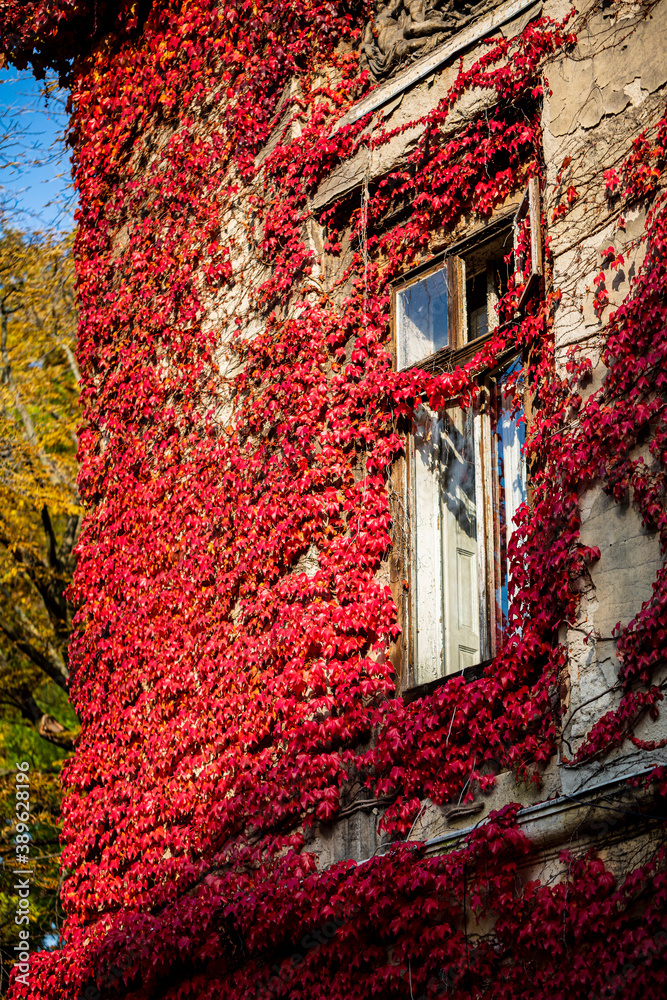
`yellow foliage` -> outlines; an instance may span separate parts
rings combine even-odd
[[[0,880],[0,991],[4,988],[18,938],[14,921],[16,902],[10,866],[16,839],[14,768],[17,760],[30,764],[30,837],[34,874],[31,890],[31,934],[34,948],[56,944],[58,924],[60,769],[78,729],[76,717],[67,702],[68,650],[72,610],[65,595],[74,566],[74,548],[81,514],[76,487],[76,436],[79,374],[75,356],[76,328],[71,240],[28,235],[0,228],[0,816],[3,820],[0,851],[5,873]]]
[[[73,549],[80,513],[76,488],[76,435],[79,374],[75,356],[76,324],[70,239],[58,240],[52,237],[29,237],[15,230],[5,229],[0,236],[0,649],[5,659],[22,660],[22,667],[33,680],[42,671],[63,687],[66,682],[70,614],[64,594],[73,568]],[[0,659],[0,700],[4,692],[7,675],[14,676],[16,664],[4,671]]]

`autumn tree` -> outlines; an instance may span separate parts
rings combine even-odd
[[[79,374],[74,352],[75,329],[71,263],[68,243],[28,237],[7,229],[0,240],[0,312],[1,334],[0,405],[1,466],[0,493],[0,656],[0,700],[12,704],[26,720],[38,726],[42,736],[61,745],[70,743],[56,719],[38,708],[30,691],[47,678],[64,690],[68,679],[68,646],[72,614],[65,594],[73,567],[73,548],[81,515],[75,485],[77,401]]]
[[[77,720],[67,701],[68,647],[73,611],[66,594],[74,566],[74,549],[80,518],[76,481],[76,429],[79,373],[75,356],[75,314],[70,240],[37,234],[32,236],[4,226],[0,234],[0,804],[3,818],[14,816],[13,777],[15,760],[28,759],[31,767],[31,818],[32,852],[37,861],[32,934],[47,944],[56,927],[59,845],[60,769],[77,733]],[[14,903],[10,884],[0,886],[0,920],[3,966],[12,959]],[[4,857],[13,851],[13,824],[6,820],[0,836],[0,852]]]

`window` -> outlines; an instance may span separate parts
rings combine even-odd
[[[478,400],[469,408],[452,407],[436,414],[424,405],[419,408],[409,454],[412,565],[410,583],[412,648],[409,656],[412,685],[422,684],[480,663],[493,655],[503,643],[508,609],[508,579],[507,552],[515,514],[526,498],[526,476],[523,449],[525,438],[523,408],[521,404],[520,363],[516,361],[485,377]]]
[[[458,289],[460,281],[459,259],[450,257],[447,261],[398,289],[396,300],[397,348],[397,366],[399,370],[410,367],[427,357],[457,345],[458,318],[454,314],[458,304]]]
[[[436,270],[434,273],[408,285],[398,293],[398,365],[400,369],[411,366],[420,360],[449,346],[449,323],[447,311],[447,267]]]
[[[436,413],[423,404],[417,412],[407,454],[408,506],[410,520],[409,641],[406,687],[419,686],[484,662],[499,650],[506,634],[508,607],[508,548],[517,511],[526,498],[525,427],[520,358],[514,357],[480,377],[480,394],[470,408],[450,407]],[[464,363],[498,324],[497,303],[507,286],[510,270],[506,260],[513,248],[525,289],[542,267],[534,232],[536,187],[528,191],[514,218],[506,219],[440,261],[414,273],[396,287],[394,303],[396,365],[399,370],[413,366],[436,370]]]
[[[414,366],[429,368],[458,359],[452,356],[472,344],[467,354],[472,355],[479,347],[478,341],[489,335],[498,324],[497,303],[507,289],[511,268],[507,261],[513,256],[516,282],[522,289],[519,299],[520,310],[537,289],[542,273],[539,185],[537,179],[531,179],[514,216],[505,216],[456,248],[415,271],[395,288],[394,307],[395,353],[397,371]]]
[[[512,229],[509,225],[493,240],[467,255],[450,254],[424,271],[418,271],[395,290],[396,366],[400,370],[450,356],[468,344],[487,336],[497,324],[497,303],[508,287],[509,266],[504,259],[512,249]]]

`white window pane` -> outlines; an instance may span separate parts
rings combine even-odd
[[[440,423],[441,457],[441,510],[442,558],[444,573],[444,615],[447,674],[462,669],[480,661],[480,639],[478,565],[479,525],[477,502],[474,420],[472,408],[447,410]]]
[[[397,293],[397,366],[400,370],[418,362],[448,345],[447,292],[446,270],[444,268],[400,290]]]
[[[419,407],[416,414],[412,476],[413,486],[413,566],[412,601],[414,628],[413,650],[415,663],[416,683],[422,684],[442,676],[444,661],[442,606],[442,574],[440,536],[439,483],[440,462],[439,453],[439,431],[437,418],[427,407]]]
[[[483,544],[476,478],[475,418],[472,409],[451,409],[439,417],[422,405],[417,411],[412,470],[413,496],[413,600],[415,682],[421,684],[476,664],[481,660],[479,550]]]

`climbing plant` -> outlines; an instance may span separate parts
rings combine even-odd
[[[80,201],[76,247],[84,424],[80,431],[80,491],[87,507],[72,598],[78,604],[71,695],[83,729],[65,778],[63,903],[67,916],[60,953],[32,957],[30,977],[14,977],[14,997],[346,997],[476,996],[659,997],[664,990],[664,847],[622,880],[594,856],[563,858],[567,882],[526,881],[531,848],[508,806],[451,853],[433,859],[407,837],[425,796],[440,804],[492,786],[499,768],[536,783],[557,745],[560,683],[568,656],[554,635],[577,611],[576,581],[600,553],[579,541],[579,483],[600,478],[618,495],[631,487],[645,523],[665,536],[663,439],[667,206],[662,193],[665,119],[635,141],[628,158],[607,180],[609,199],[650,204],[645,257],[626,302],[610,316],[603,290],[617,255],[603,254],[595,301],[606,324],[604,385],[586,394],[590,363],[573,353],[563,374],[555,371],[552,326],[560,295],[548,273],[544,293],[516,319],[521,274],[499,304],[503,325],[465,367],[446,374],[391,371],[388,282],[428,254],[430,233],[452,230],[464,216],[483,218],[542,171],[540,118],[545,66],[576,41],[571,23],[537,18],[514,39],[494,39],[420,124],[421,136],[405,168],[385,178],[356,205],[313,214],[310,197],[338,163],[391,141],[391,129],[340,120],[370,85],[355,52],[369,4],[196,0],[114,5],[64,1],[7,7],[0,16],[6,51],[17,62],[58,69],[70,82],[75,175]],[[472,683],[456,677],[408,706],[397,696],[389,652],[400,631],[393,594],[377,578],[393,542],[388,479],[417,402],[471,404],[479,372],[512,346],[525,352],[524,376],[536,395],[526,448],[531,470],[531,505],[522,507],[513,547],[509,637],[499,657]],[[651,678],[665,637],[665,576],[659,575],[652,600],[618,636],[624,690],[620,707],[599,721],[577,752],[577,760],[632,738],[639,715],[655,714],[662,694]],[[380,823],[393,843],[381,857],[318,871],[305,837],[336,817],[351,784],[365,786],[387,807]],[[448,137],[443,127],[458,98],[474,88],[492,92],[492,111]],[[652,463],[634,457],[634,443],[650,434]],[[391,223],[391,209],[408,205],[400,223]],[[326,235],[320,254],[312,226]],[[83,24],[91,40],[78,52]]]

